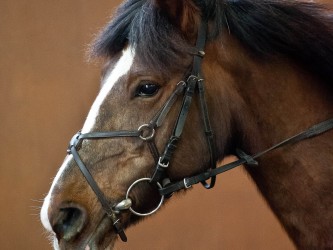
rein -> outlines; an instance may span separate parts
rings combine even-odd
[[[180,81],[173,92],[163,106],[157,113],[149,123],[141,125],[137,130],[130,131],[126,130],[122,131],[94,132],[84,133],[79,132],[72,137],[67,152],[72,155],[75,161],[86,180],[96,195],[104,210],[113,223],[113,227],[116,233],[120,236],[121,240],[126,242],[127,238],[122,227],[118,214],[123,210],[129,210],[134,214],[140,216],[147,216],[157,211],[161,206],[165,197],[168,198],[176,191],[189,188],[193,185],[200,182],[205,188],[209,189],[214,186],[217,175],[227,171],[243,164],[252,165],[259,165],[255,159],[273,150],[286,145],[294,143],[316,136],[333,128],[333,118],[318,124],[263,151],[252,156],[249,155],[240,150],[236,150],[239,160],[233,162],[216,168],[216,162],[217,160],[214,139],[214,134],[211,127],[205,95],[204,81],[201,70],[201,63],[205,54],[204,51],[206,40],[207,26],[207,22],[202,22],[199,28],[196,44],[197,52],[194,54],[192,72],[186,81]],[[111,204],[94,179],[92,175],[81,159],[78,152],[84,139],[89,140],[120,138],[123,137],[136,137],[146,142],[155,161],[156,167],[154,172],[151,178],[142,178],[137,180],[130,185],[126,194],[125,199],[116,204]],[[177,144],[182,134],[185,123],[192,102],[193,96],[198,91],[201,112],[207,144],[210,154],[210,164],[211,168],[205,172],[173,183],[168,177],[166,171],[168,168]],[[131,189],[140,182],[148,182],[157,186],[161,199],[157,207],[153,210],[147,213],[139,213],[132,208],[132,202],[129,196]],[[154,141],[155,134],[155,130],[163,124],[163,122],[176,101],[183,94],[183,102],[171,136],[168,141],[162,154],[160,154]],[[205,182],[210,179],[210,183]]]
[[[269,152],[281,147],[285,146],[289,144],[293,144],[303,140],[311,138],[321,134],[329,130],[333,129],[333,118],[315,125],[308,129],[279,143],[261,152],[251,156],[242,151],[238,149],[236,151],[239,160],[230,163],[209,171],[187,178],[185,178],[181,181],[171,184],[166,187],[158,190],[161,195],[167,195],[174,192],[191,187],[193,185],[208,179],[212,177],[212,176],[216,176],[222,173],[244,164],[251,166],[256,166],[259,164],[255,159]]]

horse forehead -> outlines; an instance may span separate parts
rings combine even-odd
[[[115,62],[114,66],[103,80],[103,86],[100,91],[92,106],[82,129],[82,133],[86,133],[90,132],[93,128],[96,122],[97,117],[101,106],[104,102],[106,98],[112,90],[121,77],[129,73],[134,61],[135,53],[134,49],[132,47],[128,47],[124,49],[121,56],[117,62]]]

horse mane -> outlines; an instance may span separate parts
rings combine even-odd
[[[235,37],[254,55],[261,58],[268,58],[276,56],[282,56],[293,60],[328,82],[333,81],[333,17],[323,6],[316,3],[284,0],[193,0],[201,11],[201,15],[212,24],[208,39],[213,40],[227,32]],[[128,44],[137,48],[136,52],[143,62],[157,70],[170,71],[180,66],[184,57],[194,49],[188,42],[183,35],[169,20],[166,14],[162,12],[150,0],[128,0],[120,6],[113,19],[100,34],[92,45],[92,56],[112,56],[118,53]]]
[[[136,52],[141,60],[148,66],[161,72],[171,71],[180,66],[183,58],[191,52],[191,47],[176,28],[171,24],[166,15],[160,12],[152,1],[142,0],[128,0],[121,5],[116,12],[113,19],[102,31],[93,44],[91,50],[93,56],[111,57],[121,51],[125,46],[129,45],[136,48]]]

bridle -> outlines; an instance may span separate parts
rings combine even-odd
[[[175,88],[171,95],[150,122],[142,125],[136,130],[132,130],[80,133],[75,134],[71,140],[67,151],[73,158],[90,186],[96,195],[104,210],[108,216],[112,221],[114,229],[123,241],[127,241],[127,238],[122,227],[120,220],[117,215],[123,210],[129,210],[134,214],[140,216],[147,216],[157,211],[161,206],[165,198],[169,197],[178,190],[190,188],[191,186],[200,182],[205,188],[209,189],[214,186],[217,175],[243,164],[252,165],[259,165],[255,159],[277,148],[309,138],[325,132],[333,128],[333,118],[318,124],[305,131],[300,133],[277,144],[266,150],[251,156],[238,149],[237,154],[239,160],[216,168],[216,151],[215,147],[214,134],[212,130],[207,107],[205,95],[204,81],[201,70],[201,63],[205,54],[204,51],[206,41],[207,23],[202,21],[198,31],[196,46],[196,51],[193,55],[193,62],[192,71],[185,81],[180,81]],[[125,199],[116,204],[110,204],[108,200],[97,184],[92,175],[81,159],[78,153],[83,140],[93,140],[102,139],[121,138],[124,137],[133,137],[138,138],[146,142],[155,161],[156,167],[152,177],[139,179],[132,183],[129,187],[126,194]],[[171,182],[167,175],[167,171],[178,141],[180,140],[193,98],[195,93],[198,93],[202,118],[204,126],[204,132],[210,154],[210,164],[211,168],[200,174],[185,178],[181,181],[175,182]],[[147,213],[139,213],[132,208],[132,202],[129,196],[131,189],[140,182],[147,182],[157,186],[161,199],[157,207],[153,210]],[[166,145],[162,154],[160,154],[154,141],[156,129],[162,125],[166,117],[180,95],[183,95],[182,104],[172,133]],[[205,182],[210,179],[209,183]]]
[[[120,220],[116,217],[120,210],[128,209],[133,213],[139,216],[147,216],[157,211],[163,203],[165,196],[170,196],[171,193],[162,196],[158,207],[148,213],[141,213],[137,212],[131,207],[132,203],[129,197],[129,193],[135,184],[143,181],[147,181],[156,185],[161,190],[171,184],[166,172],[174,151],[182,133],[192,100],[193,96],[198,88],[200,103],[208,146],[210,153],[210,163],[213,170],[216,166],[216,160],[214,140],[209,118],[205,97],[204,81],[201,77],[201,62],[204,55],[204,49],[206,40],[207,22],[202,22],[198,32],[198,36],[196,44],[197,51],[194,55],[192,71],[186,81],[180,81],[173,92],[156,115],[146,124],[141,125],[137,130],[129,131],[119,131],[97,132],[84,133],[78,132],[71,140],[67,152],[72,155],[79,168],[97,197],[106,213],[112,220],[114,229],[123,241],[127,241],[127,238],[121,226]],[[142,178],[137,180],[129,187],[124,200],[117,204],[111,205],[101,190],[88,169],[82,161],[78,153],[80,147],[83,140],[91,140],[113,138],[120,138],[122,137],[135,137],[139,138],[147,143],[154,159],[156,164],[156,168],[154,173],[151,178]],[[183,93],[183,102],[177,120],[176,120],[173,132],[168,141],[162,154],[160,154],[154,141],[155,133],[155,129],[160,127],[174,104],[178,98]],[[200,182],[208,189],[214,186],[216,177],[212,175],[210,183],[205,182],[207,179]]]

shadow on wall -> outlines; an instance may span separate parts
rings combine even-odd
[[[0,122],[1,126],[0,165],[0,235],[1,249],[52,249],[39,221],[39,210],[44,196],[48,191],[52,180],[65,155],[67,144],[73,133],[80,128],[99,87],[99,69],[94,65],[87,65],[84,58],[86,46],[100,27],[104,25],[118,1],[77,1],[25,1],[19,0],[15,1],[3,0],[0,4],[0,55]],[[129,243],[118,243],[116,249],[222,249],[293,249],[291,243],[242,170],[235,170],[220,177],[216,188],[212,191],[207,191],[198,186],[194,190],[182,198],[174,198],[163,211],[128,231]]]

